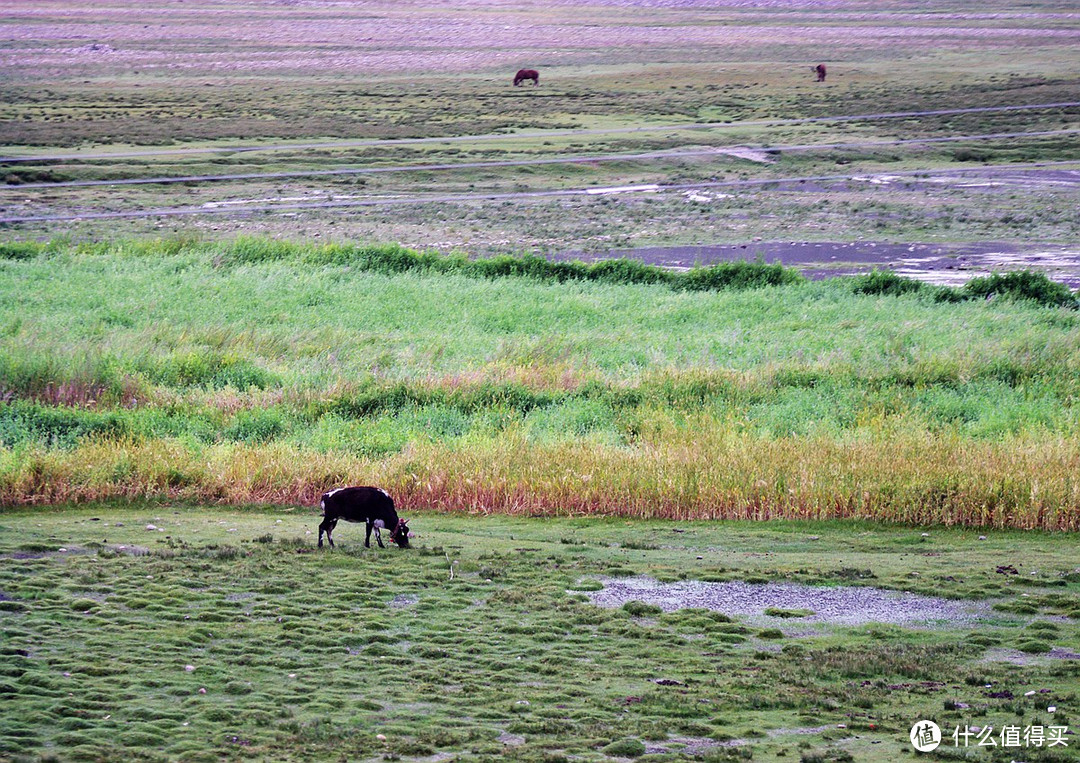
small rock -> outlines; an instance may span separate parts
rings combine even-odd
[[[1033,690],[1026,692],[1024,696],[1027,697],[1033,696],[1036,692]]]
[[[385,742],[387,738],[384,734],[376,734],[376,739],[381,742]]]
[[[520,700],[515,703],[515,705],[522,706],[529,706],[530,702],[526,700]]]
[[[1055,713],[1056,711],[1056,706],[1048,706],[1047,708],[1047,712],[1050,713]]]
[[[145,528],[148,531],[157,531],[159,528],[152,524],[147,524]]]
[[[978,537],[979,540],[987,540],[987,536],[983,535]]]
[[[192,672],[196,669],[195,666],[188,664],[189,665],[185,665],[184,670],[188,672]]]
[[[198,693],[204,695],[207,693],[207,689],[205,687],[198,689]]]

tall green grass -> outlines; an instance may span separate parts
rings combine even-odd
[[[1080,302],[1065,284],[1051,280],[1045,274],[1030,270],[1023,270],[973,278],[959,288],[937,286],[885,271],[876,271],[852,279],[854,291],[859,294],[896,296],[908,294],[928,295],[937,301],[948,302],[958,302],[973,299],[995,299],[1028,300],[1044,306],[1078,309]]]
[[[332,483],[381,480],[409,502],[451,509],[683,516],[844,516],[1069,528],[1077,526],[1075,472],[1080,384],[1080,316],[1031,275],[1004,274],[954,301],[886,274],[811,284],[774,267],[751,263],[743,275],[711,268],[690,272],[700,289],[625,260],[589,266],[527,258],[472,262],[389,247],[314,246],[245,238],[224,244],[176,241],[26,247],[0,262],[0,497],[8,503],[163,494],[215,501],[307,501]],[[986,289],[1015,298],[985,299]]]
[[[227,242],[201,243],[194,239],[134,240],[117,243],[83,244],[71,248],[75,254],[130,256],[172,256],[186,252],[211,257],[217,267],[252,265],[273,262],[287,262],[311,266],[343,266],[367,272],[394,274],[414,271],[443,274],[458,274],[473,278],[497,278],[520,277],[553,282],[583,281],[613,284],[663,284],[677,290],[708,291],[797,283],[805,280],[798,272],[780,265],[757,262],[724,263],[677,272],[627,259],[608,260],[589,264],[579,261],[552,260],[534,255],[513,256],[507,255],[472,260],[462,254],[444,255],[413,250],[399,245],[364,245],[331,243],[315,245],[303,245],[261,237],[240,236]],[[0,242],[0,259],[28,259],[50,254],[58,249],[57,243]]]

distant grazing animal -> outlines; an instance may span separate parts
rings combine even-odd
[[[816,82],[824,82],[826,79],[826,74],[827,72],[825,64],[819,64],[811,68],[816,74]]]
[[[538,71],[530,69],[521,69],[516,73],[514,80],[514,86],[519,86],[523,80],[532,80],[535,87],[539,85],[539,75]]]
[[[320,505],[323,512],[323,520],[319,526],[318,547],[322,548],[324,531],[332,549],[334,545],[332,533],[339,519],[351,522],[366,522],[365,547],[370,547],[370,539],[373,528],[379,548],[384,548],[380,533],[380,529],[390,529],[392,534],[390,540],[401,548],[409,547],[409,531],[406,521],[398,518],[392,499],[384,490],[374,487],[361,486],[334,489],[322,495]]]

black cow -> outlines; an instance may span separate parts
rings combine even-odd
[[[819,64],[811,69],[816,73],[816,82],[823,82],[826,80],[827,70],[825,64]]]
[[[324,531],[331,547],[335,546],[331,535],[339,519],[351,522],[366,522],[365,546],[370,548],[370,539],[373,528],[380,548],[384,547],[380,533],[380,529],[390,529],[392,533],[390,540],[402,548],[409,547],[409,531],[406,521],[398,518],[393,501],[385,491],[374,487],[360,486],[340,488],[324,493],[319,504],[323,512],[323,520],[319,526],[318,547],[324,546],[322,538]]]

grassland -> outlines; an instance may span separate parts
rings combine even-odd
[[[934,719],[949,735],[955,726],[1075,726],[1080,679],[1074,654],[1080,646],[1080,590],[1071,535],[936,529],[929,533],[868,523],[679,523],[597,519],[525,519],[410,513],[418,534],[411,551],[363,549],[361,527],[341,527],[336,552],[315,552],[312,509],[226,510],[164,502],[7,511],[0,518],[0,687],[6,708],[0,723],[0,757],[9,760],[434,760],[599,760],[650,753],[641,760],[894,761],[909,756],[908,729],[918,719]],[[725,580],[879,587],[982,602],[982,619],[886,625],[841,626],[792,609],[737,619],[699,608],[665,613],[641,601],[610,609],[595,607],[582,592],[598,589],[597,578],[642,574],[664,581]],[[967,760],[1075,760],[1074,736],[1066,747],[969,749]],[[959,752],[949,739],[936,757],[949,760]],[[1003,565],[1015,565],[1020,575],[998,574]]]
[[[322,489],[347,481],[377,482],[392,490],[404,506],[490,512],[565,514],[595,513],[678,518],[859,517],[908,522],[1076,529],[1078,524],[1076,409],[1080,347],[1074,296],[1058,284],[1034,279],[1073,307],[988,296],[974,281],[965,291],[935,289],[889,277],[811,283],[775,265],[692,270],[683,276],[618,261],[584,269],[526,259],[481,261],[423,256],[396,247],[307,246],[243,239],[224,243],[169,240],[95,246],[8,246],[2,266],[0,383],[7,399],[0,404],[0,493],[6,503],[57,502],[111,497],[170,496],[203,501],[313,503]]]

